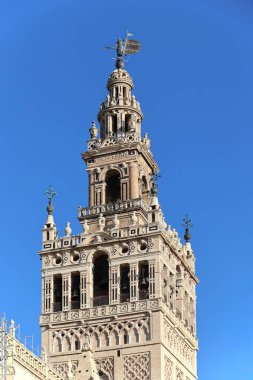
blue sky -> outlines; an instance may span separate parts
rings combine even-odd
[[[0,229],[2,233],[0,276],[0,311],[6,311],[8,319],[12,317],[21,325],[21,335],[33,335],[39,344],[38,318],[40,310],[40,261],[36,252],[41,246],[41,229],[46,217],[45,191],[51,182],[59,195],[55,200],[55,217],[60,235],[63,235],[65,222],[69,220],[75,233],[81,232],[76,213],[79,205],[87,206],[87,179],[80,152],[85,150],[91,121],[95,119],[101,102],[106,94],[106,80],[114,66],[111,53],[101,48],[111,44],[129,29],[142,44],[142,51],[136,56],[130,57],[126,67],[134,79],[136,97],[140,102],[144,113],[143,132],[148,132],[152,140],[152,150],[160,168],[159,198],[168,222],[183,234],[181,225],[183,216],[188,213],[193,220],[192,243],[197,259],[197,273],[200,279],[198,290],[198,334],[200,346],[198,364],[200,380],[249,380],[253,378],[253,343],[251,325],[253,312],[252,295],[252,155],[253,29],[253,2],[244,0],[224,0],[110,1],[53,0],[33,1],[15,1],[0,0],[0,116],[1,208]]]

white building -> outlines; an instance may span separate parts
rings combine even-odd
[[[0,380],[66,380],[66,378],[60,375],[45,362],[46,358],[43,360],[37,356],[15,338],[15,333],[14,322],[12,322],[8,333],[4,322],[0,328]]]

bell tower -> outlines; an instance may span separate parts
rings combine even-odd
[[[49,192],[48,218],[43,230],[43,244],[40,253],[42,260],[42,310],[40,320],[43,347],[53,367],[67,378],[77,380],[93,378],[107,380],[197,380],[196,354],[198,347],[196,335],[196,298],[195,287],[198,282],[195,272],[195,259],[190,242],[190,222],[187,217],[184,221],[186,229],[184,245],[181,241],[176,230],[167,225],[157,197],[156,177],[158,168],[150,149],[150,140],[145,132],[142,137],[141,129],[143,118],[140,104],[132,93],[134,81],[124,67],[124,55],[139,51],[139,42],[127,39],[118,40],[116,46],[117,53],[116,68],[108,78],[107,87],[108,92],[98,111],[98,127],[92,121],[87,149],[82,155],[89,178],[89,207],[79,207],[78,216],[83,232],[74,236],[68,222],[63,237],[58,236],[53,216],[52,188]]]

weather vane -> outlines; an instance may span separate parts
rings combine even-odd
[[[53,189],[52,185],[50,185],[48,190],[45,193],[45,195],[48,199],[49,204],[52,204],[52,201],[54,197],[55,196],[57,195],[55,191]]]
[[[183,224],[181,225],[185,227],[185,231],[184,238],[186,242],[190,242],[191,237],[190,232],[190,228],[192,228],[193,227],[191,219],[190,219],[187,214],[183,220]]]
[[[116,63],[116,68],[119,69],[123,69],[124,67],[124,58],[126,55],[135,54],[140,51],[141,47],[140,43],[136,40],[132,39],[129,39],[130,36],[133,36],[133,34],[127,32],[126,37],[126,38],[122,40],[123,39],[118,38],[118,39],[115,46],[108,46],[104,48],[107,49],[111,49],[116,50],[117,54]]]
[[[183,224],[181,225],[185,227],[188,228],[188,230],[193,227],[191,219],[188,217],[188,216],[187,214],[183,220]]]

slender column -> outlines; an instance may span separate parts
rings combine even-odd
[[[70,273],[62,275],[62,309],[63,311],[67,311],[70,310],[71,294],[71,274]]]
[[[139,296],[138,295],[139,291],[138,286],[138,263],[139,262],[130,264],[130,302],[138,300]]]
[[[137,163],[134,163],[134,162],[129,165],[130,171],[130,199],[135,199],[139,198],[139,171]]]
[[[177,286],[176,291],[177,291],[176,304],[176,308],[178,313],[180,314],[180,318],[183,318],[183,296],[184,290],[181,284],[181,283]]]
[[[155,290],[156,292],[155,285],[155,261],[150,261],[149,264],[149,298],[155,298]]]
[[[110,298],[109,303],[112,304],[117,304],[119,301],[120,295],[120,291],[119,282],[120,284],[119,266],[117,265],[118,266],[110,267],[110,276],[109,285],[110,289],[109,290]]]
[[[91,172],[89,175],[89,207],[95,206],[94,205],[94,176]]]
[[[122,133],[121,118],[121,113],[117,113],[117,133],[118,135]]]
[[[125,113],[120,114],[123,116],[121,116],[122,118],[121,119],[122,133],[125,133]]]
[[[101,188],[101,203],[103,206],[106,202],[106,184],[107,183],[103,182]]]
[[[46,294],[46,282],[44,277],[43,276],[41,284],[42,288],[42,293],[41,291],[42,297],[41,302],[42,300],[41,307],[41,313],[45,313],[46,311],[45,312],[46,308],[45,304]]]
[[[44,291],[45,307],[44,311],[45,313],[49,313],[53,311],[53,278],[51,275],[50,277],[46,277],[44,280]]]
[[[110,114],[109,113],[106,117],[107,131],[108,135],[111,135],[112,133],[112,119]]]
[[[88,264],[87,273],[87,292],[86,294],[87,298],[86,303],[87,301],[87,307],[92,307],[93,305],[93,264],[91,263]]]
[[[88,306],[87,303],[87,271],[85,271],[80,273],[80,308],[83,309],[87,307]]]

